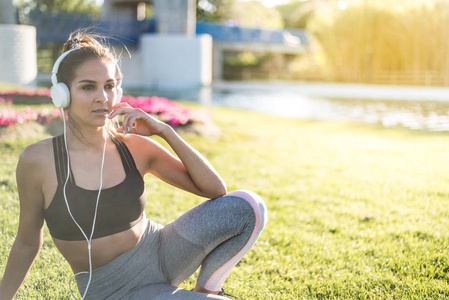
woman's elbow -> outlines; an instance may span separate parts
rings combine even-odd
[[[225,182],[222,178],[220,181],[220,188],[219,190],[220,196],[223,196],[227,194],[227,187]]]
[[[216,198],[219,197],[223,196],[227,194],[227,188],[225,184],[223,184],[221,188],[219,190],[217,194],[219,195],[217,196],[216,197]]]
[[[227,194],[227,189],[226,184],[224,181],[220,181],[220,183],[218,184],[205,195],[205,197],[213,199],[216,198],[223,196]]]
[[[31,253],[38,253],[40,250],[43,244],[43,232],[42,227],[40,231],[35,234],[31,235],[26,235],[21,233],[20,230],[16,236],[14,243],[15,244],[22,249]]]

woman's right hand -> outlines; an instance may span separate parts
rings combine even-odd
[[[123,132],[123,134],[131,133],[140,135],[144,136],[161,135],[165,129],[169,126],[163,122],[155,118],[147,113],[141,109],[131,107],[127,102],[122,102],[117,104],[112,107],[113,111],[111,113],[107,118],[111,119],[121,114],[124,114],[123,124],[116,130],[119,132]]]

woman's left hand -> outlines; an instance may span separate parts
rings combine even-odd
[[[131,107],[127,102],[122,102],[113,106],[112,109],[113,109],[108,118],[111,119],[121,114],[124,114],[123,122],[121,127],[117,128],[117,132],[123,132],[123,134],[130,133],[136,134],[144,136],[160,135],[162,132],[168,125],[161,121],[153,117],[141,109]]]

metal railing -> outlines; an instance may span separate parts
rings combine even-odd
[[[232,42],[251,42],[275,44],[288,44],[292,46],[307,45],[308,41],[307,35],[304,30],[294,30],[290,29],[276,30],[269,30],[257,28],[250,28],[240,27],[236,25],[228,24],[222,24],[203,22],[197,22],[196,27],[196,33],[201,34],[206,33],[211,35],[215,41]]]
[[[28,14],[26,19],[21,21],[22,24],[30,25],[36,27],[37,31],[37,41],[45,43],[50,42],[65,42],[70,33],[78,29],[87,28],[92,28],[95,32],[109,36],[115,37],[111,42],[117,40],[128,45],[138,42],[139,38],[142,33],[154,31],[154,20],[148,20],[131,22],[128,20],[118,18],[106,20],[87,15],[63,13],[49,13],[45,14],[39,13]]]
[[[108,36],[112,36],[119,41],[128,45],[138,43],[140,35],[144,33],[156,33],[156,21],[153,19],[131,21],[124,18],[116,18],[106,20],[87,15],[66,13],[34,13],[27,15],[26,20],[21,20],[22,24],[34,26],[37,28],[37,39],[41,42],[61,42],[65,41],[71,32],[77,29],[89,27],[93,28],[97,32]],[[223,24],[203,22],[196,22],[196,34],[210,34],[215,41],[264,43],[275,44],[286,44],[291,46],[308,45],[308,40],[306,32],[302,30],[293,30],[289,29],[279,30],[268,30],[257,28],[245,28],[230,24]]]

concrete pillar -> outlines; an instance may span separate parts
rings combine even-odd
[[[183,35],[177,35],[173,34],[162,35],[146,34],[141,37],[142,69],[142,77],[145,82],[145,86],[158,89],[187,88],[196,88],[210,85],[212,78],[212,37],[209,35],[200,35],[191,37]]]
[[[210,85],[212,78],[212,37],[208,35],[196,35],[196,0],[153,0],[154,16],[156,23],[157,34],[141,34],[139,46],[134,50],[132,59],[124,58],[122,68],[125,76],[123,86],[167,89],[190,88],[196,88]],[[121,18],[137,19],[137,5],[139,1],[133,0],[104,0],[102,17],[110,21]]]
[[[102,11],[101,15],[103,19],[110,20],[118,19],[122,21],[137,21],[137,3],[139,2],[133,0],[129,1],[123,0],[118,1],[114,0],[104,0]]]
[[[15,9],[12,3],[12,0],[0,0],[0,24],[16,24],[16,18]]]
[[[223,50],[218,43],[215,42],[213,46],[213,61],[212,68],[213,76],[213,80],[218,81],[222,80],[223,78]]]
[[[196,33],[196,0],[154,0],[154,10],[156,21],[157,34],[182,34],[190,36],[194,36]]]
[[[0,24],[0,82],[6,82],[21,85],[33,84],[37,75],[36,40],[36,27],[10,24],[8,25]]]

